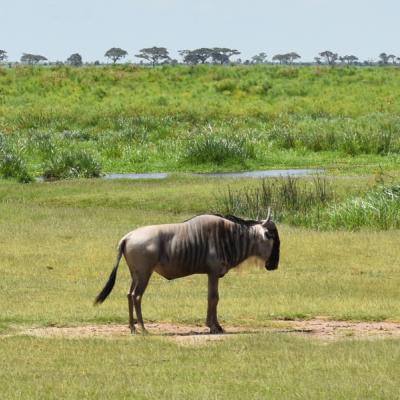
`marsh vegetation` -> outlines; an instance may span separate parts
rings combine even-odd
[[[96,176],[98,169],[107,172],[184,171],[225,171],[268,168],[318,166],[372,171],[378,165],[394,170],[400,158],[400,127],[398,91],[400,70],[396,68],[319,67],[269,66],[265,65],[224,67],[208,65],[190,66],[167,66],[151,69],[120,65],[111,67],[20,67],[0,70],[0,130],[3,142],[15,150],[29,175],[43,175],[44,168],[48,171],[54,151],[77,160],[86,159],[85,166],[93,159],[93,174],[88,167],[80,174],[75,171],[72,175]],[[68,170],[60,176],[72,176]]]
[[[263,180],[257,184],[235,190],[229,188],[218,197],[217,208],[224,213],[241,215],[256,218],[260,217],[268,207],[273,207],[275,220],[298,226],[304,226],[316,229],[329,230],[343,229],[352,230],[357,230],[364,226],[376,229],[400,229],[400,184],[379,184],[359,192],[350,191],[344,194],[337,185],[333,185],[330,178],[319,176],[312,179],[294,178],[289,176],[288,178]]]

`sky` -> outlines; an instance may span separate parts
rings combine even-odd
[[[177,51],[183,49],[193,49],[201,47],[227,47],[237,49],[242,53],[239,57],[244,60],[262,52],[266,52],[270,61],[273,55],[294,51],[301,55],[301,61],[312,61],[321,51],[330,50],[343,55],[355,54],[362,60],[375,60],[382,51],[400,56],[400,0],[199,0],[0,0],[0,49],[7,50],[9,61],[18,61],[24,52],[43,55],[52,61],[64,61],[73,53],[80,53],[85,61],[106,61],[104,54],[110,47],[120,47],[129,52],[126,60],[139,61],[134,56],[142,48],[156,46],[167,47],[172,57],[179,58]]]

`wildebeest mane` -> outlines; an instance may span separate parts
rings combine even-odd
[[[223,215],[213,214],[223,218],[241,225],[247,226],[251,226],[256,225],[261,223],[260,221],[252,220],[246,220],[236,216],[229,214]]]
[[[210,215],[217,216],[238,224],[244,226],[249,227],[261,223],[260,221],[252,220],[246,220],[236,216],[229,214],[224,215],[220,214],[212,213],[214,214],[207,214]],[[197,215],[186,220],[183,222],[187,222],[200,215]]]

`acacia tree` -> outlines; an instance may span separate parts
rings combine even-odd
[[[104,56],[112,60],[114,65],[118,60],[119,60],[125,57],[128,53],[128,52],[120,48],[110,48],[105,54]]]
[[[212,54],[212,49],[208,48],[197,48],[199,49],[189,50],[183,50],[179,51],[179,54],[183,57],[183,61],[188,64],[205,64],[208,59],[211,58]]]
[[[22,63],[31,64],[36,64],[42,61],[47,61],[47,58],[41,55],[36,55],[27,53],[23,53],[23,54],[20,59],[20,60]]]
[[[252,57],[252,59],[251,59],[253,64],[263,64],[265,63],[267,58],[267,54],[264,52],[262,52]]]
[[[387,53],[383,52],[379,55],[380,61],[380,63],[384,65],[388,64],[389,59]]]
[[[289,64],[293,64],[293,63],[296,59],[300,59],[301,57],[298,53],[294,52],[289,52],[291,53],[284,54],[285,58]]]
[[[7,52],[4,50],[0,50],[0,62],[4,61],[8,58],[7,56]]]
[[[135,57],[141,58],[148,61],[153,67],[158,64],[162,61],[166,61],[170,60],[169,53],[167,49],[163,47],[159,47],[153,46],[155,47],[141,49],[139,54],[135,55]]]
[[[328,50],[327,50],[320,53],[318,54],[323,58],[324,58],[326,63],[329,65],[334,65],[338,58],[338,54]]]
[[[83,64],[81,55],[77,53],[73,53],[66,61],[67,63],[74,66],[80,66]]]
[[[339,57],[339,60],[344,63],[348,63],[346,64],[351,65],[355,63],[359,60],[358,57],[357,57],[353,55],[344,55],[346,56]]]
[[[211,55],[211,49],[201,48],[200,49],[190,50],[181,50],[177,52],[183,57],[183,62],[187,64],[194,64],[192,65],[201,64],[199,63],[204,64],[206,61]]]
[[[217,47],[211,49],[211,54],[212,62],[215,64],[225,64],[229,63],[231,55],[232,56],[241,54],[239,50],[234,49],[224,48],[217,48]]]
[[[275,55],[272,59],[273,61],[277,61],[281,64],[293,64],[293,62],[297,59],[301,58],[301,56],[295,52],[289,52],[291,53],[279,54]]]
[[[183,62],[187,64],[197,64],[196,59],[193,59],[189,56],[191,52],[191,51],[186,49],[184,50],[178,50],[178,54],[183,58]]]
[[[392,54],[391,54],[387,56],[389,62],[391,59],[391,61],[394,65],[396,61],[396,56]]]
[[[212,49],[208,48],[201,48],[193,50],[193,54],[197,57],[201,64],[205,64],[207,60],[208,59],[210,58],[212,53]]]
[[[281,54],[277,54],[272,57],[272,61],[277,61],[280,63],[278,64],[283,64],[285,61],[285,56]]]
[[[359,58],[357,56],[353,55],[349,55],[348,58],[348,63],[351,64],[356,64],[359,60]]]

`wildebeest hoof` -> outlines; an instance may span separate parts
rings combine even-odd
[[[223,328],[219,325],[215,326],[210,327],[210,334],[220,334],[224,333],[224,332]]]
[[[149,332],[144,328],[143,327],[140,331],[143,336],[145,336],[149,335]]]

